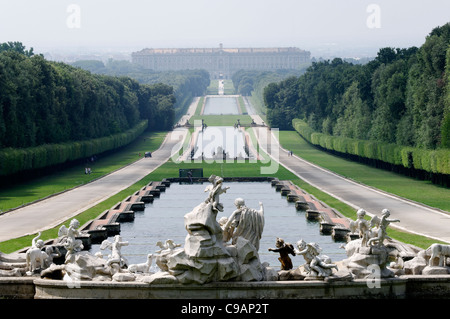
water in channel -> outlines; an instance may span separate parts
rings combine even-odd
[[[205,103],[205,107],[202,115],[240,115],[239,111],[238,102],[236,97],[228,97],[224,96],[222,97],[207,97]]]
[[[334,242],[330,236],[320,235],[318,222],[309,222],[305,217],[305,213],[296,210],[294,203],[290,203],[268,182],[227,182],[223,185],[231,188],[219,197],[224,206],[224,211],[218,213],[217,220],[224,216],[229,217],[235,209],[234,200],[239,197],[244,199],[247,207],[259,209],[259,200],[264,206],[265,224],[259,251],[261,262],[268,262],[273,268],[280,269],[279,253],[269,252],[268,248],[275,248],[276,237],[282,238],[287,242],[294,244],[301,239],[307,242],[317,242],[322,249],[322,254],[329,256],[334,261],[346,259],[345,250],[340,247],[342,243]],[[173,240],[184,247],[184,242],[187,232],[184,226],[184,215],[188,213],[196,206],[206,199],[207,195],[204,191],[208,183],[200,184],[184,184],[172,183],[170,187],[151,203],[146,205],[145,211],[135,213],[135,221],[121,224],[121,232],[122,240],[128,241],[129,245],[122,248],[122,252],[130,263],[140,263],[145,262],[148,253],[154,253],[160,248],[156,246],[157,241]],[[291,257],[295,268],[305,262],[302,256]],[[100,250],[100,245],[93,245],[91,249],[92,254]],[[106,256],[110,251],[103,251]]]

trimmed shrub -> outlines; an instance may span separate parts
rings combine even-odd
[[[84,158],[107,151],[119,148],[128,144],[133,141],[145,131],[147,127],[148,121],[144,120],[131,129],[123,133],[119,133],[108,137],[104,137],[85,141],[79,141],[71,143],[57,144],[48,144],[30,148],[20,149],[7,148],[0,150],[0,175],[5,176],[28,170],[38,169]]]
[[[421,170],[432,173],[443,174],[450,174],[450,149],[429,150],[403,146],[398,145],[367,140],[360,140],[336,136],[333,136],[315,132],[303,121],[295,118],[292,122],[294,129],[311,144],[319,146],[325,149],[351,155],[356,155],[362,158],[366,158],[380,161],[394,165],[399,165],[407,168]]]

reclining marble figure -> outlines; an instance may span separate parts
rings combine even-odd
[[[316,243],[307,243],[302,239],[297,242],[297,248],[299,249],[294,252],[298,255],[303,255],[306,262],[305,266],[305,270],[309,273],[309,276],[318,277],[327,277],[332,275],[332,270],[333,268],[337,270],[338,268],[336,264],[331,263],[331,259],[325,255],[320,255],[321,251],[320,246]]]

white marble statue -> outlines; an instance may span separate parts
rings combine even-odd
[[[359,235],[361,239],[361,243],[363,246],[367,246],[368,241],[371,237],[371,231],[369,221],[365,219],[366,213],[367,212],[363,209],[359,209],[356,214],[357,214],[357,218],[355,221],[351,221],[350,224],[350,230],[354,233],[358,231]]]
[[[157,251],[156,252],[156,253],[163,254],[167,252],[171,252],[176,248],[181,246],[181,244],[177,244],[171,239],[167,239],[164,244],[162,241],[158,241],[156,244],[156,246],[160,247],[161,249]]]
[[[54,258],[57,258],[61,256],[61,253],[58,247],[50,245],[50,246],[45,247],[45,252],[47,255],[47,257],[45,261],[45,268],[49,267],[53,262]]]
[[[181,244],[176,244],[173,240],[169,239],[164,242],[160,241],[159,241],[155,244],[161,249],[154,252],[156,253],[155,260],[156,265],[162,270],[164,271],[168,271],[168,267],[167,264],[168,260],[167,258],[176,248],[181,247]]]
[[[39,269],[44,269],[46,265],[45,263],[48,256],[46,252],[41,250],[44,246],[43,240],[39,239],[41,233],[39,232],[37,236],[33,238],[31,247],[27,250],[26,255],[26,261],[27,275],[31,275]]]
[[[128,271],[132,273],[150,273],[150,268],[152,264],[153,258],[154,258],[153,254],[148,254],[147,257],[147,261],[144,263],[136,264],[132,264],[128,266]]]
[[[386,239],[390,239],[386,232],[387,227],[390,223],[395,222],[400,222],[400,220],[396,219],[389,219],[390,213],[391,212],[387,209],[382,209],[381,219],[379,219],[378,228],[378,230],[376,236],[371,238],[367,241],[367,246],[375,245],[379,246],[383,246],[384,240]],[[375,219],[373,218],[373,220],[377,220]]]
[[[432,267],[433,266],[444,267],[446,266],[446,262],[445,262],[447,257],[450,257],[450,245],[448,245],[435,243],[430,246],[430,247],[426,249],[426,254],[431,257],[430,258],[428,262],[428,266]],[[439,264],[435,265],[435,259],[438,258],[438,263]]]
[[[253,244],[257,251],[259,250],[259,244],[264,227],[265,220],[264,219],[264,210],[263,205],[260,201],[260,209],[258,210],[252,209],[245,206],[245,201],[241,198],[237,198],[234,203],[237,208],[228,219],[226,223],[223,227],[223,231],[231,235],[232,241],[232,245],[236,243],[238,237],[243,237]]]
[[[162,266],[167,267],[167,271],[181,283],[196,283],[201,284],[213,281],[225,281],[238,276],[238,266],[231,256],[229,251],[224,247],[222,230],[216,219],[217,210],[213,208],[213,201],[204,201],[198,205],[190,212],[184,216],[185,224],[185,228],[188,233],[185,239],[185,244],[183,249],[176,249],[172,253],[165,256],[167,263]]]
[[[374,265],[378,266],[380,270],[380,278],[386,278],[394,277],[396,273],[401,272],[396,263],[396,268],[389,269],[389,260],[396,257],[398,250],[392,247],[392,243],[384,243],[385,239],[392,240],[386,235],[386,230],[390,223],[400,221],[397,219],[389,219],[390,213],[388,209],[382,209],[381,218],[377,216],[373,216],[370,221],[369,229],[367,231],[365,222],[361,223],[365,231],[363,235],[360,239],[350,241],[345,247],[348,258],[342,261],[342,265],[346,267],[356,278],[365,278],[371,275],[370,267]],[[362,217],[361,212],[358,216],[358,218]]]
[[[226,230],[225,228],[226,224],[227,226],[228,218],[224,216],[219,219],[219,224],[222,229],[223,233],[223,239],[224,243],[228,242],[232,237],[233,231],[234,231],[234,227],[230,225]]]
[[[107,241],[109,240],[105,240],[101,243],[100,250],[110,249],[111,253],[108,257],[106,265],[111,267],[113,270],[113,272],[118,272],[122,268],[126,267],[128,263],[125,257],[122,256],[121,250],[122,246],[126,246],[130,243],[122,241],[121,235],[116,235],[113,242]]]
[[[70,223],[68,228],[64,225],[61,226],[58,232],[59,242],[67,249],[65,263],[73,262],[74,254],[82,250],[83,246],[82,241],[75,238],[81,235],[81,232],[77,229],[81,226],[77,219],[72,219]]]
[[[309,276],[316,277],[327,277],[332,275],[332,270],[333,268],[337,270],[338,268],[336,264],[331,263],[331,259],[325,255],[320,255],[321,251],[320,246],[316,243],[307,243],[303,240],[297,241],[297,246],[298,250],[295,251],[296,255],[302,255],[307,263],[304,266],[305,270],[308,272]]]
[[[147,282],[174,282],[186,284],[193,283],[202,284],[217,281],[239,280],[246,281],[262,280],[266,277],[265,268],[260,262],[257,250],[264,225],[263,207],[258,211],[246,208],[243,199],[236,199],[236,205],[237,209],[229,220],[225,217],[220,223],[216,220],[218,212],[224,209],[219,200],[219,195],[225,192],[229,188],[222,185],[223,179],[212,174],[209,180],[212,184],[207,187],[205,191],[209,192],[208,198],[195,207],[183,217],[187,234],[183,248],[178,248],[175,244],[169,242],[165,245],[161,242],[157,245],[162,249],[156,257],[156,263],[162,271],[151,275]],[[230,238],[234,239],[230,245],[226,243]]]
[[[208,202],[212,203],[212,208],[214,211],[218,211],[222,212],[223,210],[223,206],[220,202],[219,196],[227,191],[228,187],[223,188],[223,178],[219,176],[213,175],[211,175],[208,180],[213,184],[209,185],[205,190],[205,192],[209,192],[208,198],[205,201],[205,203],[209,203]]]

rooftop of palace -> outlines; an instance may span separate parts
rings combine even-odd
[[[133,54],[138,55],[166,54],[211,54],[218,53],[222,52],[232,54],[251,54],[260,53],[264,54],[291,53],[305,53],[306,51],[298,48],[292,47],[284,47],[262,48],[224,48],[221,47],[217,48],[146,48],[138,52],[134,52]]]

